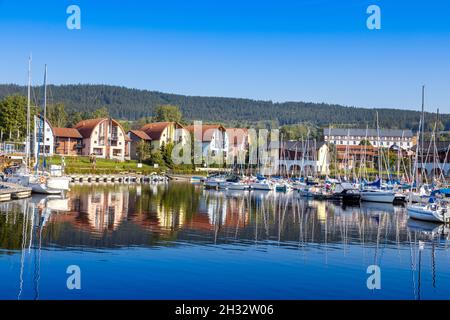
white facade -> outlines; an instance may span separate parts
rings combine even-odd
[[[324,129],[324,136],[325,142],[337,145],[360,145],[362,141],[367,140],[373,147],[389,148],[395,145],[405,150],[411,149],[414,145],[414,138],[411,130],[383,130],[367,129]]]
[[[32,148],[35,159],[36,159],[38,154],[39,149],[39,155],[43,155],[45,149],[45,156],[52,156],[54,153],[54,140],[55,140],[52,128],[48,121],[48,120],[44,122],[43,118],[39,116],[34,116],[34,126],[32,142]]]
[[[203,141],[202,144],[203,155],[205,156],[210,155],[215,156],[221,154],[225,157],[227,157],[227,153],[229,148],[229,144],[228,137],[227,133],[218,129],[214,129],[212,135],[208,134],[208,136],[212,136],[210,141]]]

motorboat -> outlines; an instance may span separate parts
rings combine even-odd
[[[361,195],[360,193],[352,184],[343,182],[345,183],[338,183],[334,184],[333,199],[342,201],[344,203],[359,203],[361,200]]]
[[[250,184],[250,188],[253,190],[270,191],[271,191],[275,190],[275,186],[273,182],[269,180],[265,179],[263,180],[259,180]]]
[[[450,222],[450,212],[445,201],[438,201],[434,198],[431,197],[428,203],[424,205],[407,205],[407,212],[410,218],[419,220],[426,221],[441,223],[445,223]]]
[[[361,200],[363,201],[374,202],[389,203],[393,203],[396,198],[397,194],[392,190],[371,189],[367,188],[369,189],[365,189],[360,192]],[[398,197],[400,197],[400,195],[398,195]],[[406,200],[406,196],[404,196],[405,198]]]

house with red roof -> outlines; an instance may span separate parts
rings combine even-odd
[[[184,144],[190,141],[190,136],[188,131],[182,125],[177,122],[157,122],[147,124],[138,130],[132,130],[128,132],[128,136],[130,139],[130,155],[131,159],[138,159],[137,150],[137,146],[140,141],[145,141],[151,145],[152,150],[157,150],[161,148],[161,146],[171,143],[176,144],[180,143]]]
[[[201,141],[203,157],[211,156],[214,157],[221,154],[226,159],[229,149],[229,143],[226,128],[219,124],[210,124],[204,125],[193,125],[186,127],[186,128],[194,138],[195,141]]]
[[[55,144],[54,147],[54,153],[59,155],[70,156],[75,156],[82,155],[83,142],[83,138],[79,131],[75,128],[57,128],[53,128]]]
[[[123,160],[129,159],[129,146],[130,140],[120,123],[116,120],[109,118],[100,118],[98,119],[89,119],[81,121],[75,125],[75,129],[79,132],[82,137],[82,150],[81,154],[85,156],[94,155],[100,158]]]

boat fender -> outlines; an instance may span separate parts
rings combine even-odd
[[[46,182],[46,178],[44,176],[40,176],[42,177],[39,177],[39,183],[41,184],[45,184]]]

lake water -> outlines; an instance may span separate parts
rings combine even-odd
[[[200,186],[176,183],[167,185],[96,185],[74,186],[65,199],[39,197],[0,204],[0,299],[450,299],[450,255],[447,229],[437,225],[409,220],[404,207],[364,202],[360,207],[343,207],[339,204],[302,199],[297,193],[231,192],[206,191]],[[81,290],[69,290],[67,284],[69,266],[79,266]],[[367,268],[372,265],[378,266],[380,289],[369,289]]]

